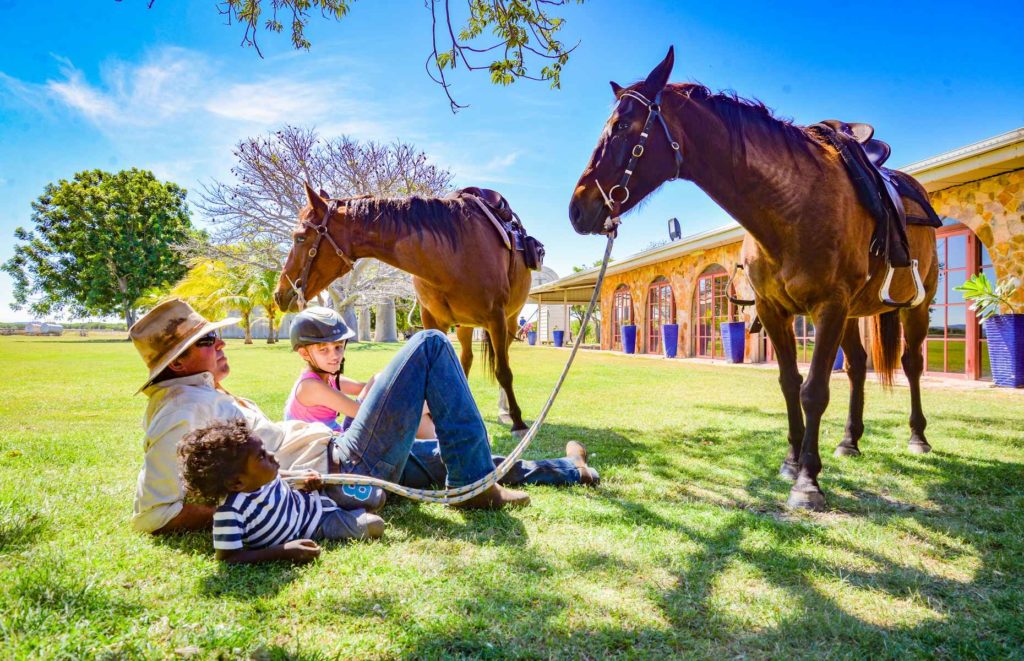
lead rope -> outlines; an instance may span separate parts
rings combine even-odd
[[[519,443],[494,471],[477,481],[461,487],[439,490],[414,489],[373,477],[354,474],[329,474],[321,476],[323,483],[328,484],[376,486],[403,497],[422,502],[449,504],[457,504],[468,500],[497,484],[500,479],[506,475],[528,447],[539,430],[552,406],[563,384],[576,355],[599,296],[615,237],[614,229],[608,233],[608,240],[601,267],[590,303],[581,325],[581,332],[577,336],[568,359],[548,399],[537,418]],[[305,478],[300,476],[284,479],[289,482],[302,482]]]

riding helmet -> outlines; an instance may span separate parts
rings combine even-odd
[[[313,306],[305,309],[297,314],[292,321],[290,328],[290,338],[293,351],[305,346],[328,342],[336,342],[348,339],[354,336],[355,332],[349,328],[340,315],[334,310],[325,307]]]

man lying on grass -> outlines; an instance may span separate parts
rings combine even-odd
[[[265,449],[262,441],[250,431],[245,421],[218,422],[187,434],[178,448],[184,484],[191,499],[219,504],[213,516],[213,542],[217,558],[228,562],[249,563],[273,560],[311,561],[321,553],[317,541],[328,539],[364,539],[381,537],[385,524],[380,517],[361,510],[345,511],[318,491],[322,486],[321,475],[312,470],[299,474],[305,478],[297,489],[285,483],[274,454]]]

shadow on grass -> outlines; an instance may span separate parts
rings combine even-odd
[[[14,503],[0,502],[0,553],[11,553],[34,545],[37,540],[48,524],[47,520],[38,512],[30,508],[25,508]]]
[[[871,438],[885,442],[855,460],[827,457],[823,485],[832,511],[820,514],[790,513],[784,505],[791,483],[775,475],[785,450],[785,418],[747,407],[732,407],[727,413],[758,418],[759,431],[706,426],[680,434],[672,430],[647,431],[642,446],[620,436],[611,442],[628,450],[627,466],[635,467],[638,478],[654,478],[645,487],[654,495],[636,498],[631,484],[613,483],[589,495],[607,507],[587,520],[594,526],[624,525],[680,539],[686,550],[659,563],[672,580],[652,582],[649,595],[664,619],[664,626],[617,625],[613,617],[567,626],[575,595],[545,588],[544,574],[534,571],[537,580],[496,591],[484,582],[473,586],[480,596],[465,599],[466,620],[410,630],[406,653],[411,657],[465,656],[494,658],[543,649],[548,656],[725,657],[1021,658],[1024,641],[1024,616],[1019,598],[1024,586],[1024,464],[985,458],[969,458],[938,450],[923,456],[907,454],[900,444],[907,422],[887,414],[868,419]],[[616,568],[627,575],[646,575],[655,568],[633,566],[609,553],[591,550],[567,558],[568,566],[585,576]],[[1011,438],[1015,421],[1002,418],[989,432]],[[512,617],[491,622],[473,613],[499,615],[510,608]],[[599,441],[590,448],[602,457],[615,457]],[[523,563],[546,562],[522,548]],[[561,430],[578,435],[580,427]]]

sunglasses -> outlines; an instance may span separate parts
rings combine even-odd
[[[194,346],[205,348],[210,347],[215,345],[219,338],[215,332],[210,332],[210,333],[200,338],[193,343]]]

